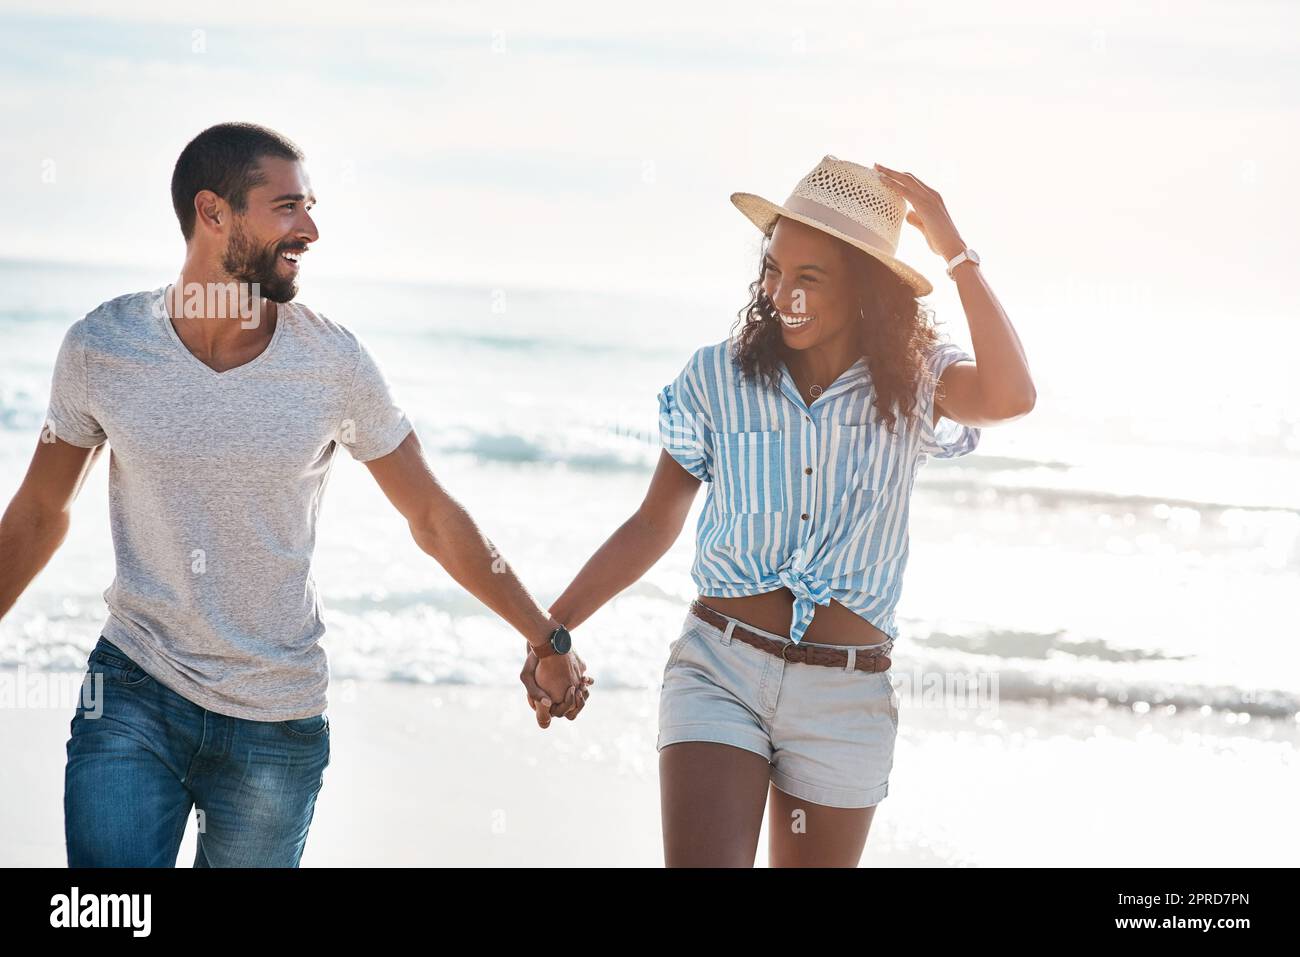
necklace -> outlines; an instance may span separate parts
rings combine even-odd
[[[823,394],[824,390],[822,386],[814,384],[810,386],[810,394],[815,398]]]

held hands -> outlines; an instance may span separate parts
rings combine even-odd
[[[563,716],[574,721],[589,697],[588,685],[594,684],[594,678],[585,676],[586,666],[576,652],[571,651],[564,655],[551,655],[539,660],[530,646],[519,678],[527,690],[528,705],[534,710],[540,728],[548,728],[552,716]]]
[[[932,251],[943,257],[946,262],[960,254],[966,246],[952,220],[939,193],[924,184],[910,173],[895,171],[876,163],[874,167],[888,185],[897,190],[912,207],[906,217],[907,221],[920,230]]]

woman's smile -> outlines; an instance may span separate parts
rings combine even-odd
[[[780,313],[780,318],[783,325],[786,329],[796,330],[806,327],[816,320],[816,316],[797,316],[784,313]]]

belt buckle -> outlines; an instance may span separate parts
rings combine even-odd
[[[797,643],[793,641],[789,641],[782,646],[781,655],[782,659],[787,663],[799,663],[797,659],[790,659],[787,655],[787,651],[792,648],[799,650]]]

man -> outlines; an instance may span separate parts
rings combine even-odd
[[[110,613],[88,671],[102,678],[102,701],[91,711],[83,700],[72,722],[65,776],[65,826],[69,866],[173,866],[192,805],[202,812],[195,866],[298,866],[329,756],[324,630],[310,569],[319,503],[337,445],[364,462],[421,547],[469,591],[525,636],[529,649],[521,676],[544,728],[554,713],[576,718],[591,683],[562,626],[530,596],[463,508],[442,488],[424,459],[417,437],[368,351],[349,330],[294,301],[302,258],[319,236],[310,212],[316,202],[299,149],[282,135],[254,124],[214,125],[187,145],[175,165],[171,194],[187,248],[177,284],[108,301],[70,327],[57,358],[47,423],[24,481],[0,522],[0,616],[4,615],[65,538],[72,503],[105,442],[111,445],[110,505],[117,574],[105,597]]]

